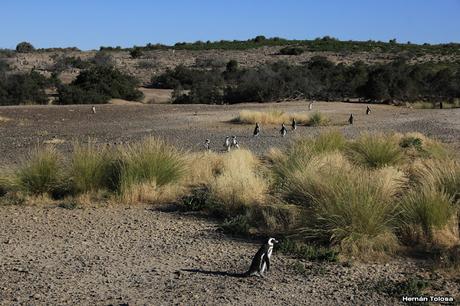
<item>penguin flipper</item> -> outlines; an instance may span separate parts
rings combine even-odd
[[[269,271],[270,269],[270,259],[267,255],[266,253],[264,256],[264,260],[266,264],[266,270]]]

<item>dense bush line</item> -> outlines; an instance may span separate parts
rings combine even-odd
[[[65,157],[49,146],[35,151],[15,167],[0,171],[0,202],[26,204],[38,196],[49,196],[63,203],[71,202],[81,206],[88,202],[157,203],[176,203],[184,209],[202,211],[220,219],[224,230],[238,235],[257,234],[282,236],[288,234],[292,239],[329,248],[332,252],[323,251],[316,253],[309,247],[284,246],[295,253],[305,253],[309,256],[335,258],[335,254],[365,258],[369,256],[393,254],[401,250],[401,246],[423,248],[427,251],[454,248],[460,241],[458,230],[460,206],[460,162],[457,155],[441,144],[420,134],[364,135],[350,142],[339,132],[331,131],[314,138],[299,139],[284,151],[272,150],[263,160],[243,148],[224,154],[210,152],[202,153],[182,153],[161,141],[150,138],[138,144],[115,148],[97,147],[93,144],[75,146],[71,157]]]
[[[179,103],[218,103],[261,102],[300,98],[331,100],[342,100],[350,98],[362,98],[373,101],[379,102],[391,100],[408,101],[449,101],[460,97],[460,63],[447,65],[442,63],[409,64],[402,59],[387,64],[369,65],[359,62],[349,66],[341,64],[335,64],[322,57],[314,57],[308,62],[299,66],[294,66],[282,61],[253,68],[240,69],[234,64],[222,69],[203,70],[179,66],[172,70],[168,70],[163,74],[152,79],[152,85],[156,87],[175,89],[174,102]]]

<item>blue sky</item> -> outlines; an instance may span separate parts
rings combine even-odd
[[[268,0],[164,0],[160,1],[134,0],[119,1],[87,0],[0,0],[0,48],[14,48],[19,41],[29,41],[36,47],[57,47],[74,46],[84,49],[96,49],[103,45],[130,47],[134,45],[144,45],[149,42],[171,44],[180,41],[235,39],[248,39],[257,35],[274,36],[299,39],[312,39],[326,35],[332,36],[345,40],[366,40],[370,39],[386,41],[395,37],[399,42],[432,43],[460,42],[460,0]]]

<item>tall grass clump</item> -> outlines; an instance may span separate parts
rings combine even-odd
[[[110,163],[110,155],[107,149],[98,147],[96,147],[94,143],[90,142],[84,145],[79,143],[74,144],[72,153],[70,159],[68,173],[70,181],[72,185],[72,190],[75,194],[93,192],[107,187],[107,178],[108,167]]]
[[[306,196],[312,211],[312,218],[308,221],[303,233],[313,238],[332,242],[340,247],[342,252],[351,254],[381,252],[391,252],[397,244],[396,237],[393,230],[395,225],[398,209],[396,204],[397,196],[405,182],[403,174],[392,168],[387,168],[377,171],[365,170],[354,167],[350,168],[346,163],[342,166],[330,166],[326,164],[318,169],[316,173],[310,174],[311,179],[306,182]]]
[[[178,182],[184,173],[185,169],[185,163],[179,151],[158,139],[152,138],[148,138],[142,142],[122,148],[118,148],[116,155],[111,162],[108,168],[108,177],[109,187],[121,195],[128,196],[131,200],[137,197],[134,195],[130,195],[130,193],[148,193],[166,185]]]
[[[433,231],[442,229],[447,226],[454,216],[454,211],[452,206],[451,199],[445,192],[436,189],[429,185],[409,191],[401,201],[401,217],[402,230],[406,235],[410,234],[410,240],[413,241],[421,240],[430,243],[433,239]]]
[[[14,179],[16,186],[19,190],[32,195],[51,194],[61,186],[62,182],[62,158],[55,148],[50,146],[46,146],[44,147],[36,147],[30,152],[15,172],[15,179]]]
[[[341,152],[346,146],[346,141],[342,133],[336,130],[330,130],[322,133],[315,138],[305,138],[296,140],[287,150],[286,154],[278,153],[270,157],[274,163],[273,169],[276,175],[277,176],[282,178],[287,171],[295,169],[299,169],[314,156],[316,155],[333,152]],[[277,151],[271,151],[275,153]]]
[[[239,214],[243,214],[249,206],[263,203],[268,189],[268,185],[261,175],[257,174],[258,162],[257,158],[249,151],[245,150],[235,150],[226,155],[223,161],[222,173],[218,174],[210,183],[209,187],[212,206],[212,210],[219,214],[232,216]]]
[[[330,119],[326,117],[326,116],[319,112],[315,112],[310,116],[306,125],[311,126],[325,126],[329,124],[330,123]]]
[[[378,135],[364,134],[354,142],[350,144],[348,152],[351,159],[352,160],[359,165],[365,166],[369,168],[380,168],[386,166],[396,165],[402,161],[403,155],[396,138],[390,135]]]

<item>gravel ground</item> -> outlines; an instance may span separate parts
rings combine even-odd
[[[266,279],[226,277],[223,272],[244,272],[261,242],[229,238],[218,232],[216,224],[193,215],[176,212],[167,212],[144,206],[126,207],[122,205],[114,207],[89,207],[71,210],[55,207],[0,206],[0,305],[214,305],[337,305],[393,305],[401,303],[398,297],[390,296],[378,288],[415,276],[432,279],[432,294],[460,297],[460,279],[446,278],[439,273],[429,272],[424,263],[411,259],[395,259],[385,264],[352,264],[303,262],[278,253],[274,254],[272,269]],[[92,115],[90,106],[29,106],[0,108],[0,164],[17,163],[19,157],[40,141],[55,143],[63,151],[69,150],[71,141],[92,138],[102,144],[126,143],[151,135],[159,136],[185,150],[202,150],[203,139],[210,138],[213,149],[220,151],[226,135],[237,135],[241,145],[261,155],[272,146],[283,147],[299,135],[315,135],[325,128],[303,127],[283,138],[278,135],[278,126],[262,126],[262,135],[258,138],[251,138],[253,126],[232,124],[228,122],[242,109],[258,109],[276,108],[291,112],[306,111],[306,103],[251,104],[228,106],[194,105],[109,105],[97,106],[97,113]],[[331,117],[335,127],[343,130],[347,137],[354,137],[364,131],[376,132],[397,131],[402,132],[419,131],[460,148],[460,110],[417,110],[380,105],[372,107],[373,113],[369,116],[364,115],[366,105],[341,103],[316,103],[315,108]],[[355,123],[352,127],[345,123],[350,113],[355,113]]]
[[[246,270],[259,246],[257,241],[238,240],[225,236],[218,231],[215,223],[184,213],[160,211],[149,207],[105,207],[68,210],[56,207],[31,207],[3,206],[0,210],[0,305],[120,305],[126,303],[130,305],[301,305],[399,305],[400,300],[377,290],[382,283],[389,284],[412,277],[416,273],[422,276],[431,275],[413,260],[396,259],[386,264],[354,264],[303,262],[305,273],[294,268],[298,261],[278,253],[273,254],[272,267],[265,278],[241,278],[226,276],[219,272],[242,272]],[[442,288],[437,294],[459,294],[456,282],[443,280],[441,276],[436,279]]]
[[[9,118],[9,121],[0,122],[0,133],[2,137],[0,144],[0,162],[17,162],[17,158],[39,142],[50,142],[65,150],[69,150],[71,142],[75,140],[86,141],[89,137],[103,144],[124,143],[137,140],[149,135],[160,136],[176,146],[188,150],[202,150],[205,139],[209,138],[213,149],[218,151],[223,149],[224,138],[228,135],[237,135],[241,147],[248,148],[259,154],[266,152],[270,147],[285,147],[294,137],[317,135],[322,129],[337,128],[343,131],[347,137],[354,137],[363,131],[378,132],[396,131],[401,132],[418,131],[446,142],[460,149],[460,109],[450,110],[418,110],[382,105],[371,106],[372,114],[368,116],[364,115],[366,105],[349,103],[330,103],[324,102],[316,103],[314,108],[332,118],[333,127],[299,127],[295,133],[290,133],[283,139],[279,134],[280,126],[262,126],[262,135],[256,139],[252,137],[253,126],[228,123],[242,109],[261,110],[273,108],[289,112],[307,112],[306,102],[284,102],[286,103],[249,104],[225,106],[205,105],[144,105],[140,104],[126,105],[98,105],[96,114],[92,114],[90,106],[34,106],[4,107],[0,108],[0,117]],[[350,113],[355,114],[355,123],[352,127],[346,124]]]

